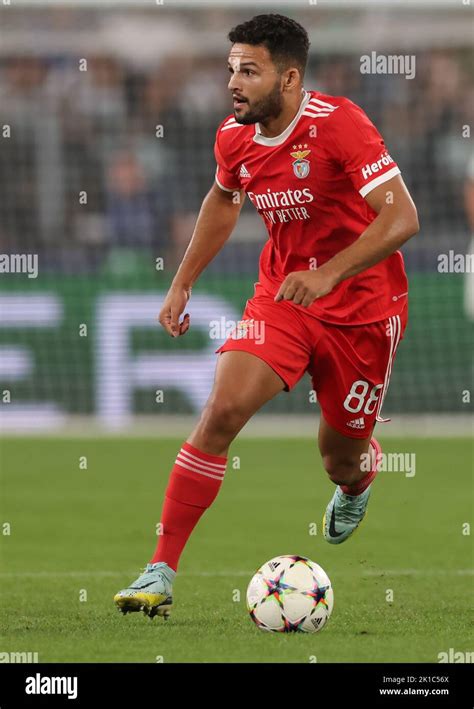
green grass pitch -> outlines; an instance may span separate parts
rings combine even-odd
[[[11,438],[1,441],[0,578],[0,652],[37,652],[40,662],[354,662],[437,662],[439,652],[472,650],[472,636],[468,618],[472,591],[472,538],[463,532],[463,524],[471,520],[471,479],[472,443],[466,439],[381,439],[385,453],[403,451],[416,453],[416,475],[410,478],[399,472],[381,472],[374,484],[368,514],[357,533],[343,545],[326,544],[321,533],[322,513],[335,488],[323,470],[314,439],[236,440],[231,448],[226,478],[214,506],[205,513],[184,551],[174,589],[174,610],[168,622],[136,613],[123,616],[113,607],[113,594],[136,578],[154,550],[163,494],[181,440]],[[245,593],[253,572],[270,557],[290,553],[308,556],[325,568],[334,586],[335,602],[332,618],[321,632],[313,635],[264,633],[256,628],[247,615]],[[87,470],[79,467],[80,456],[87,457]],[[240,458],[240,468],[232,467],[235,455]]]

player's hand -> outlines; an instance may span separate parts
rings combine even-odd
[[[190,321],[190,317],[188,313],[185,314],[182,322],[179,322],[179,318],[186,306],[191,294],[191,290],[180,286],[174,286],[172,285],[168,292],[158,318],[159,322],[170,336],[175,337],[185,334],[189,328]]]
[[[307,308],[310,305],[317,299],[331,292],[336,284],[334,277],[321,268],[317,270],[299,271],[293,272],[288,275],[281,285],[277,294],[274,299],[277,302],[281,300],[291,300],[296,304],[300,304]]]

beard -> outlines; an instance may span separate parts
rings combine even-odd
[[[275,118],[279,116],[283,108],[283,103],[282,96],[280,89],[279,81],[277,81],[269,94],[263,98],[253,103],[252,105],[248,104],[249,107],[245,115],[239,116],[234,112],[234,116],[238,124],[253,124],[259,122],[263,122],[270,118]]]

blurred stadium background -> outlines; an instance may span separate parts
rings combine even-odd
[[[191,235],[197,212],[214,176],[213,142],[217,125],[231,110],[227,84],[227,33],[232,26],[256,13],[256,3],[165,3],[7,3],[0,6],[0,253],[39,255],[38,278],[3,273],[0,279],[0,390],[4,394],[0,420],[3,431],[139,430],[177,434],[188,433],[212,386],[218,340],[208,337],[211,320],[237,320],[257,278],[259,254],[267,234],[247,199],[236,232],[196,285],[190,305],[192,329],[175,343],[155,323],[160,305]],[[304,86],[347,97],[361,105],[379,128],[417,204],[422,230],[403,250],[410,279],[410,322],[400,349],[383,413],[394,417],[395,431],[422,421],[430,433],[438,422],[464,434],[468,430],[473,368],[473,333],[472,274],[438,272],[439,254],[468,254],[474,226],[474,159],[466,127],[472,124],[474,93],[472,43],[472,8],[461,3],[258,2],[258,12],[277,11],[294,17],[307,28],[313,46]],[[317,408],[309,399],[310,378],[304,378],[295,390],[270,402],[249,426],[268,425],[274,436],[288,432],[295,421],[298,434],[314,427]],[[360,57],[372,52],[416,55],[416,77],[360,74]]]

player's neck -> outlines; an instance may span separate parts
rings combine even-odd
[[[275,118],[270,118],[259,123],[259,128],[262,136],[272,138],[279,135],[288,127],[295,117],[299,110],[304,97],[304,89],[302,88],[300,94],[295,94],[295,96],[288,100],[279,116]]]

